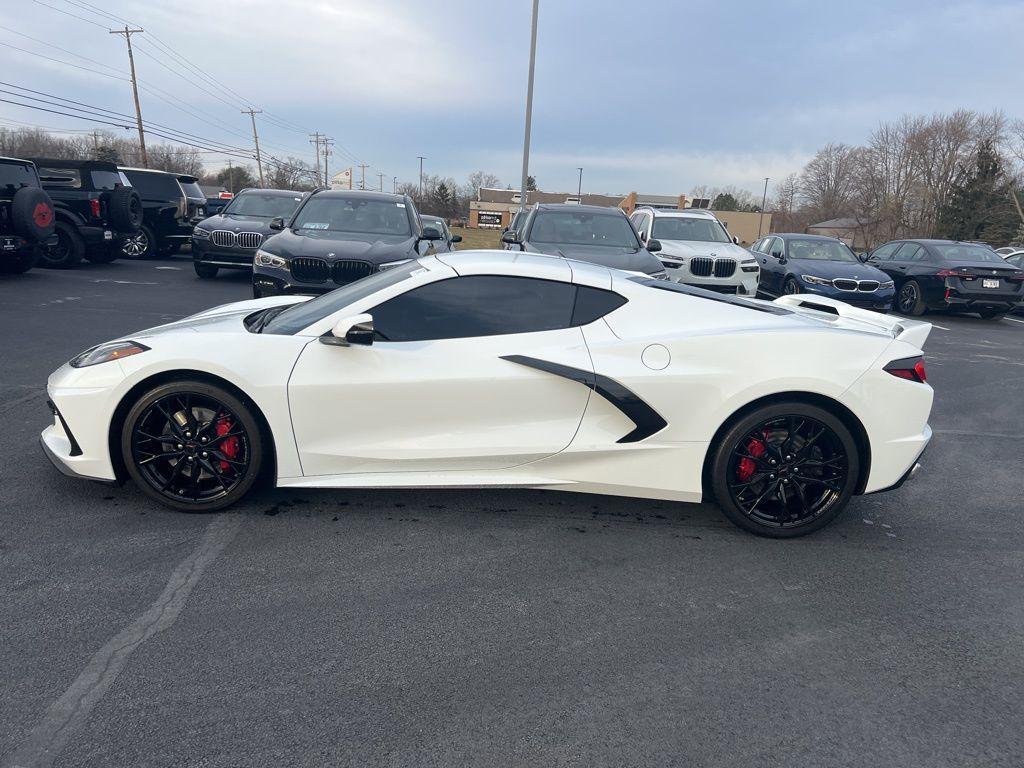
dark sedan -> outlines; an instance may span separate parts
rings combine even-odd
[[[891,309],[895,293],[893,281],[880,269],[861,263],[845,243],[834,238],[811,235],[782,233],[770,235],[755,242],[751,249],[760,266],[758,297],[773,299],[785,294],[804,293],[816,294],[840,300],[855,306],[885,312]]]
[[[200,278],[214,278],[220,269],[252,269],[254,256],[264,239],[276,233],[269,225],[276,218],[289,219],[301,201],[304,194],[298,191],[280,190],[247,189],[233,198],[223,212],[205,219],[196,225],[192,237],[192,250],[194,269]]]
[[[665,268],[653,253],[661,248],[657,240],[650,240],[645,248],[622,209],[572,204],[538,204],[530,211],[519,230],[508,229],[502,236],[502,242],[513,249],[562,257],[660,278],[667,279]]]
[[[367,191],[324,191],[313,192],[302,203],[290,219],[278,218],[269,224],[277,233],[266,240],[256,254],[253,270],[253,292],[255,297],[282,294],[318,294],[419,257],[418,247],[423,240],[441,240],[441,233],[432,227],[421,227],[419,216],[409,196]]]
[[[984,319],[997,320],[1020,305],[1024,298],[1024,271],[1008,263],[988,246],[954,241],[923,240],[889,241],[866,256],[865,262],[882,270],[895,281],[897,294],[896,307],[902,314],[917,316],[928,310],[954,310],[976,312]]]
[[[446,220],[442,217],[427,215],[420,215],[422,228],[435,228],[441,235],[441,239],[437,241],[423,240],[418,249],[422,255],[437,253],[450,252],[456,250],[454,245],[462,241],[461,235],[453,235]]]

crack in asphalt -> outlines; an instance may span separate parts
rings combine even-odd
[[[42,719],[17,749],[0,764],[4,768],[44,768],[51,765],[68,742],[85,723],[94,707],[111,687],[133,653],[154,635],[167,629],[178,619],[190,594],[208,567],[234,538],[242,522],[242,516],[224,514],[207,527],[198,545],[174,570],[161,594],[146,611],[107,642],[90,660],[84,669],[59,699],[51,705]]]

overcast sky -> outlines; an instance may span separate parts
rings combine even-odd
[[[1020,53],[1024,2],[913,0],[842,2],[729,2],[540,0],[531,172],[543,190],[575,190],[578,166],[584,167],[584,192],[688,194],[696,185],[734,185],[760,192],[763,177],[782,178],[828,141],[861,142],[878,122],[905,113],[927,113],[964,107],[1022,117]],[[124,40],[105,31],[118,22],[90,9],[92,5],[147,30],[136,40],[138,77],[179,109],[143,90],[144,118],[211,140],[247,148],[248,117],[237,112],[244,105],[191,75],[152,43],[153,36],[255,106],[302,129],[323,131],[337,140],[333,168],[368,163],[367,180],[376,186],[378,172],[413,182],[418,174],[418,155],[426,155],[425,171],[463,179],[478,168],[517,186],[521,159],[530,20],[530,0],[218,0],[202,3],[123,0],[0,0],[0,80],[112,110],[132,113],[130,86],[116,75],[127,70]],[[313,158],[306,134],[258,117],[261,139],[271,153]],[[87,131],[89,122],[0,103],[0,126],[27,124]],[[91,73],[10,48],[10,45],[97,71]],[[225,158],[206,154],[208,167],[222,166]]]

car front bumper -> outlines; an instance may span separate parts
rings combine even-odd
[[[879,289],[873,292],[845,291],[831,287],[812,285],[800,281],[800,294],[817,295],[841,301],[855,307],[881,312],[888,312],[892,307],[895,296],[895,288]]]
[[[685,263],[679,265],[663,260],[662,263],[670,280],[679,283],[698,287],[719,292],[747,296],[755,296],[758,286],[758,271],[750,272],[745,272],[738,266],[733,275],[727,278],[706,277],[696,276],[691,273]]]
[[[194,262],[223,268],[248,270],[252,269],[256,249],[248,249],[228,248],[212,245],[208,239],[198,239],[193,236],[191,240],[192,244],[192,254]]]

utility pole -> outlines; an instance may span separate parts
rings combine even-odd
[[[382,173],[378,173],[379,179],[379,191],[383,193],[383,182],[384,174]]]
[[[233,195],[235,191],[234,179],[233,168],[233,160],[229,157],[228,161],[229,171],[229,175],[228,179],[229,183],[229,190]]]
[[[244,114],[249,114],[251,118],[252,126],[260,183],[260,188],[265,188],[265,183],[257,131],[255,120],[255,114],[263,112],[261,110],[251,109],[240,111]]]
[[[531,40],[525,120],[525,128],[523,158],[521,180],[521,194],[520,209],[525,210],[527,199],[527,187],[532,116],[532,109],[536,52],[537,28],[539,0],[533,0],[532,13]]]
[[[365,171],[369,166],[366,164],[360,164],[358,166],[361,170],[361,175],[360,190],[366,190],[365,181]]]
[[[130,29],[127,24],[123,30],[111,30],[109,34],[123,35],[126,40],[130,69],[130,75],[140,144],[141,164],[144,168],[148,168],[148,158],[146,150],[142,117],[131,41],[131,34],[144,33],[144,29]]]
[[[417,156],[420,162],[419,177],[419,188],[418,197],[422,200],[423,190],[423,162],[426,158],[423,156]]]
[[[578,196],[581,200],[582,194],[581,196],[582,182],[582,177],[583,167],[578,167],[579,175],[578,192]]]
[[[768,188],[769,177],[765,177],[764,191],[763,195],[762,204],[760,211],[759,217],[759,221],[758,238],[760,238],[762,233],[762,226],[764,210],[766,204],[767,186]]]
[[[324,136],[322,141],[323,145],[324,171],[324,178],[325,186],[329,187],[330,185],[328,166],[328,159],[329,155],[334,154],[330,148],[334,145],[334,140]]]
[[[393,177],[393,190],[394,194],[397,194],[397,176]]]
[[[310,143],[315,144],[316,180],[318,186],[321,186],[320,165],[320,141],[322,135],[318,132],[315,133],[310,136]]]

